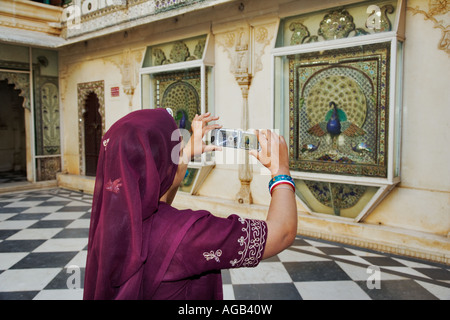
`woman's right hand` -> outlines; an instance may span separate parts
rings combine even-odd
[[[289,161],[288,148],[285,139],[274,132],[270,130],[256,130],[256,134],[261,147],[261,151],[251,150],[249,153],[258,159],[266,168],[270,170],[272,177],[279,175],[290,175],[289,165]]]
[[[298,221],[295,194],[291,188],[279,187],[273,191],[271,201],[266,219],[268,231],[266,244],[263,256],[263,260],[277,254],[289,247],[295,239],[297,232],[297,225]],[[261,148],[260,153],[253,150],[249,152],[258,159],[265,167],[269,169],[273,177],[277,175],[290,175],[288,148],[284,138],[269,130],[262,130],[256,132]]]

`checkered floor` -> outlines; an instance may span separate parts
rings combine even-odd
[[[256,269],[236,269],[223,271],[224,295],[225,300],[274,300],[313,299],[317,300],[342,299],[433,299],[450,300],[450,268],[447,266],[379,253],[303,237],[298,237],[292,247],[273,258],[263,261]],[[0,194],[0,299],[47,299],[81,299],[92,196],[62,189],[51,189],[16,193]]]
[[[26,182],[27,180],[26,172],[20,171],[8,171],[6,172],[0,172],[0,184],[4,183],[21,182]]]

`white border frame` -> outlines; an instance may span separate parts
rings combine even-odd
[[[206,35],[206,42],[202,58],[197,60],[181,62],[172,64],[140,68],[139,75],[141,90],[141,109],[144,109],[144,93],[148,88],[144,86],[143,75],[152,75],[164,72],[174,72],[189,69],[199,68],[200,70],[201,89],[200,104],[202,114],[206,112],[206,92],[207,88],[206,77],[207,67],[211,67],[211,76],[215,77],[214,66],[214,36],[210,33],[201,33],[196,36]],[[190,162],[188,168],[199,170],[194,180],[190,193],[192,195],[196,194],[204,181],[215,165],[215,160],[213,157],[211,161],[207,161],[206,153],[201,155],[201,162]],[[155,102],[152,94],[150,94],[150,108],[154,108]],[[209,86],[210,91],[208,93],[213,95],[210,99],[210,101],[214,101],[214,89]],[[150,83],[145,84],[150,86],[150,92],[153,92],[154,88],[151,80]],[[209,104],[208,106],[210,110],[214,110],[214,105]],[[177,41],[178,40],[174,39],[168,42]],[[158,45],[156,44],[152,44],[151,46]],[[145,54],[143,58],[145,60]],[[196,37],[195,35],[191,37]]]

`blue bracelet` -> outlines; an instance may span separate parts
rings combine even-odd
[[[290,185],[293,189],[294,193],[295,191],[295,185],[294,181],[292,177],[288,175],[279,175],[277,176],[276,176],[269,181],[269,192],[272,193],[272,190],[277,186],[281,184],[286,184]]]

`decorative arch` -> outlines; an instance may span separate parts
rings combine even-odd
[[[7,80],[9,84],[14,84],[16,89],[20,90],[22,91],[18,94],[24,98],[23,107],[31,111],[30,96],[30,84],[29,73],[25,73],[9,72],[2,71],[0,74],[0,80]]]
[[[87,97],[92,92],[96,94],[100,105],[99,109],[102,119],[102,134],[105,134],[105,107],[104,80],[82,83],[77,85],[77,89],[78,113],[78,121],[79,161],[80,175],[85,175],[84,135],[84,119],[83,115],[85,112],[84,108]]]

